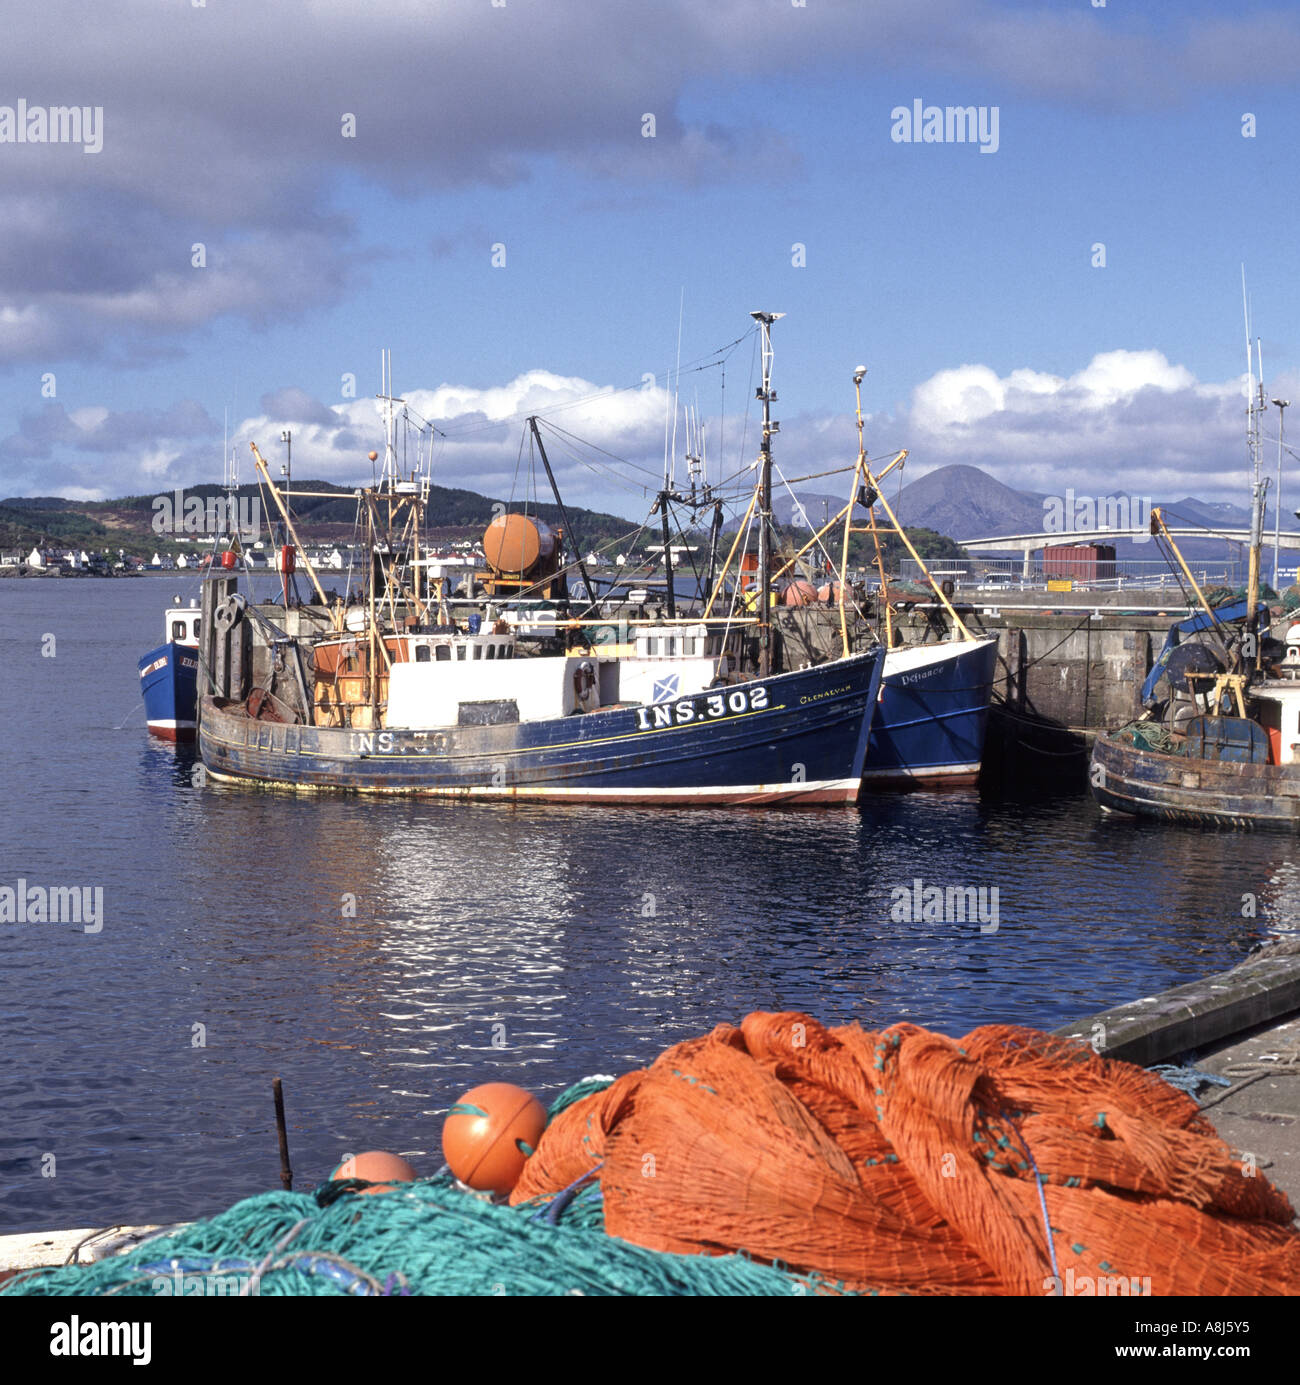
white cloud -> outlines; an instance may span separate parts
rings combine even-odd
[[[1066,383],[1080,394],[1079,407],[1099,409],[1132,397],[1145,388],[1155,388],[1168,393],[1191,389],[1204,395],[1206,391],[1197,386],[1194,375],[1184,367],[1171,365],[1162,353],[1154,350],[1138,351],[1115,350],[1095,356],[1087,367]],[[1208,392],[1215,395],[1219,391],[1216,387]]]
[[[999,0],[818,0],[807,8],[752,0],[665,0],[630,19],[625,7],[575,0],[517,3],[314,0],[306,5],[220,0],[205,5],[119,0],[86,24],[84,0],[47,0],[39,6],[11,6],[0,56],[0,94],[104,108],[104,148],[96,155],[63,145],[0,145],[4,190],[0,198],[0,362],[112,352],[132,360],[230,313],[250,321],[285,320],[341,297],[353,279],[364,201],[331,211],[341,177],[408,197],[521,183],[550,162],[602,178],[626,197],[629,184],[664,188],[789,176],[801,153],[776,129],[692,121],[686,113],[700,88],[749,81],[759,71],[775,84],[814,83],[825,70],[850,67],[887,83],[898,69],[1000,87],[1038,100],[1113,110],[1196,97],[1227,82],[1288,82],[1300,59],[1300,19],[1281,11],[1217,17],[1034,8]],[[201,275],[188,269],[189,246],[197,239],[209,246],[211,267]],[[656,116],[655,139],[640,137],[645,113]],[[447,226],[432,226],[433,246],[449,244]],[[343,115],[356,116],[356,138],[343,137]]]
[[[77,428],[87,432],[92,432],[102,426],[108,419],[110,412],[105,406],[87,406],[69,411],[68,417]]]
[[[891,424],[909,439],[917,469],[962,462],[985,468],[1007,484],[1020,489],[1056,491],[1066,479],[1077,488],[1123,488],[1182,496],[1190,489],[1207,498],[1242,500],[1245,465],[1245,377],[1205,382],[1155,349],[1101,352],[1068,378],[1021,368],[1002,376],[986,365],[969,364],[939,372],[914,388],[909,409]]]
[[[667,394],[660,386],[622,390],[536,368],[500,385],[477,387],[448,383],[402,390],[402,396],[415,416],[431,423],[439,431],[433,455],[434,483],[504,496],[524,485],[548,498],[546,478],[539,464],[535,478],[517,470],[526,416],[536,414],[581,438],[585,448],[551,436],[547,452],[566,500],[598,507],[617,504],[618,512],[638,512],[648,475],[628,469],[617,484],[618,464],[591,449],[602,449],[641,467],[661,468]],[[294,474],[345,483],[369,478],[368,451],[383,452],[385,406],[373,399],[357,399],[329,406],[327,423],[317,402],[299,394],[294,412],[265,413],[242,420],[234,431],[239,438],[258,442],[264,452],[286,427],[293,431]]]
[[[987,365],[969,364],[938,372],[914,388],[909,408],[868,417],[867,439],[874,455],[905,445],[910,451],[907,480],[951,462],[980,466],[1013,488],[1054,494],[1071,485],[1079,494],[1131,493],[1245,502],[1244,379],[1204,382],[1154,349],[1100,353],[1067,377],[1020,367],[1001,376]],[[432,461],[434,483],[506,498],[550,494],[539,463],[531,475],[524,419],[532,412],[582,441],[578,443],[544,430],[550,459],[566,501],[640,519],[662,471],[667,394],[662,387],[623,389],[537,367],[496,385],[426,384],[402,391],[412,410],[439,429]],[[114,496],[220,479],[220,425],[192,400],[161,409],[119,413],[90,403],[69,414],[55,402],[27,416],[0,448],[8,463],[4,489],[13,495],[86,492]],[[231,436],[246,481],[253,472],[247,444],[255,440],[278,476],[281,429],[292,429],[294,476],[352,485],[370,480],[369,450],[383,451],[383,409],[372,396],[328,404],[293,386],[265,396],[261,411],[232,425]],[[775,458],[785,476],[803,475],[852,463],[857,435],[849,413],[788,415]],[[710,458],[712,479],[752,456],[758,434],[750,428],[745,457]],[[1268,393],[1300,400],[1300,374],[1272,381]],[[1266,467],[1275,464],[1276,409],[1265,414]],[[741,431],[735,418],[728,420],[729,451],[738,445]],[[719,437],[718,419],[704,420],[709,439]],[[834,493],[839,482],[827,477],[813,487]]]

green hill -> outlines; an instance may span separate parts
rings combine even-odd
[[[100,501],[83,501],[52,497],[14,497],[0,501],[0,549],[26,551],[36,544],[115,550],[142,555],[170,546],[153,527],[159,497],[173,495],[172,491]],[[308,479],[296,481],[290,496],[293,519],[305,543],[339,543],[353,538],[358,505],[353,488]],[[426,533],[432,543],[480,539],[484,528],[502,508],[518,511],[526,508],[467,490],[435,486],[430,488]],[[568,516],[585,551],[636,533],[638,525],[624,517],[568,505]],[[527,510],[553,526],[561,525],[559,506],[552,504],[529,505]],[[185,497],[213,498],[225,495],[223,487],[212,483],[182,488]],[[237,502],[263,501],[255,483],[238,487]],[[184,537],[177,546],[192,549],[199,545],[198,537]],[[301,494],[310,491],[337,495],[337,499]],[[278,514],[262,514],[264,526],[278,518]],[[275,508],[269,495],[265,505]]]

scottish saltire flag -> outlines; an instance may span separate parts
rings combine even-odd
[[[653,685],[652,704],[673,699],[678,697],[679,675],[671,674],[655,680]]]

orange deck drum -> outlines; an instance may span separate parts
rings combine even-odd
[[[542,520],[520,514],[504,513],[494,518],[484,531],[483,546],[486,561],[497,572],[521,577],[529,575],[545,560],[551,559],[556,551],[555,535]]]
[[[803,579],[796,579],[787,583],[783,589],[781,596],[782,604],[787,607],[800,607],[814,604],[817,599],[817,589],[809,582]]]
[[[651,1065],[568,1107],[552,1121],[511,1196],[512,1204],[556,1194],[586,1174],[600,1178],[607,1233],[648,1248],[683,1253],[744,1253],[852,1291],[919,1294],[1295,1294],[1300,1292],[1300,1240],[1287,1197],[1235,1157],[1189,1097],[1138,1066],[1098,1057],[1087,1045],[1012,1026],[984,1026],[959,1041],[904,1023],[874,1034],[854,1025],[827,1029],[804,1013],[760,1013],[669,1049]]]

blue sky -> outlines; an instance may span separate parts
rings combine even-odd
[[[0,494],[122,495],[220,478],[224,415],[244,456],[250,437],[274,458],[281,428],[294,429],[294,471],[351,483],[368,476],[381,347],[393,350],[395,386],[447,436],[435,454],[436,481],[508,495],[525,413],[568,404],[555,421],[642,468],[663,466],[666,372],[677,354],[694,363],[749,332],[754,307],[786,312],[775,330],[780,464],[792,475],[852,458],[852,368],[865,362],[871,450],[909,447],[908,477],[957,461],[983,466],[1009,484],[1039,491],[1246,500],[1240,272],[1245,262],[1270,395],[1299,396],[1296,197],[1300,15],[1282,4],[1005,4],[994,1],[672,0],[637,6],[574,0],[307,2],[128,0],[111,8],[56,0],[17,20],[0,63],[0,104],[102,106],[103,150],[0,142]],[[754,348],[749,337],[718,367],[682,376],[680,395],[704,415],[715,474],[739,467]],[[914,102],[998,109],[998,145],[894,142],[891,111]],[[641,492],[558,459],[571,500],[639,516]],[[1264,421],[1273,466],[1277,413]]]

